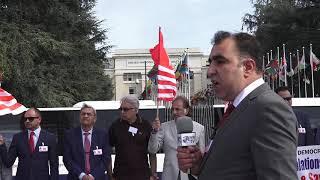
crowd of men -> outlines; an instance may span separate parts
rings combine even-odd
[[[163,123],[157,118],[151,122],[139,116],[139,101],[135,96],[122,97],[119,110],[120,118],[114,121],[109,129],[101,129],[95,126],[97,114],[94,108],[86,104],[80,109],[79,126],[68,130],[64,133],[63,148],[63,163],[68,171],[67,180],[155,180],[159,178],[156,171],[156,153],[162,149],[165,155],[161,180],[189,180],[193,179],[206,180],[214,179],[227,180],[286,179],[290,180],[297,179],[296,162],[296,155],[297,145],[301,146],[319,144],[310,125],[308,116],[302,112],[295,111],[291,108],[292,98],[287,87],[281,87],[273,92],[263,79],[261,48],[255,37],[246,33],[233,33],[218,31],[212,42],[213,46],[209,58],[210,65],[207,74],[213,85],[216,96],[229,103],[223,116],[219,121],[214,134],[210,135],[210,141],[206,146],[204,126],[192,120],[193,133],[195,133],[195,145],[184,147],[178,146],[177,128],[176,123],[178,118],[191,115],[189,100],[181,96],[176,97],[172,103],[172,110],[173,120]],[[41,128],[41,112],[33,106],[23,114],[25,130],[14,135],[8,150],[4,138],[0,135],[0,158],[5,167],[11,167],[17,157],[19,161],[15,180],[59,180],[57,148],[57,137]],[[115,151],[115,163],[111,162],[111,151],[113,147]]]

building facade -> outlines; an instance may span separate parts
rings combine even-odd
[[[116,49],[106,66],[105,73],[110,76],[113,81],[114,89],[114,95],[113,100],[120,100],[123,96],[130,95],[134,96],[139,97],[144,90],[146,82],[149,79],[146,75],[153,66],[154,64],[150,54],[149,49]],[[172,65],[175,68],[177,64],[181,61],[183,53],[186,51],[188,52],[188,66],[194,75],[190,81],[190,94],[191,96],[196,92],[207,88],[208,85],[208,81],[206,77],[208,55],[204,55],[199,48],[167,48],[166,50]]]

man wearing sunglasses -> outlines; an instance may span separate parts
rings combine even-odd
[[[306,113],[293,109],[294,112],[298,121],[298,133],[299,131],[298,140],[298,146],[303,146],[314,145],[315,143],[315,137],[313,129],[311,129],[311,127],[309,117]],[[283,98],[286,103],[290,106],[292,106],[292,96],[287,86],[282,86],[278,88],[275,91],[279,96]]]
[[[0,152],[4,163],[7,167],[11,167],[14,163],[17,157],[19,158],[17,171],[16,175],[15,180],[58,180],[58,158],[56,150],[56,136],[42,129],[40,125],[42,119],[40,111],[36,108],[33,107],[26,111],[23,116],[24,118],[24,123],[26,130],[14,135],[8,151],[8,153],[2,137],[0,137]]]
[[[112,164],[109,165],[108,173],[111,177],[110,178],[117,180],[156,180],[156,154],[149,154],[149,163],[148,160],[148,143],[152,128],[149,122],[141,118],[138,113],[139,107],[139,101],[136,97],[130,96],[126,96],[121,99],[119,108],[120,118],[114,121],[109,130],[110,145],[115,148],[115,159],[113,173],[112,172]]]

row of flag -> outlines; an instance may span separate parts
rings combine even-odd
[[[300,74],[302,74],[302,80],[305,85],[305,97],[307,97],[307,89],[306,91],[307,84],[311,83],[312,87],[312,97],[314,97],[314,77],[313,73],[320,70],[320,61],[318,57],[314,53],[312,50],[312,46],[310,43],[310,52],[309,61],[307,64],[305,50],[303,46],[302,51],[302,55],[299,54],[299,50],[295,53],[289,53],[288,52],[289,56],[287,56],[285,48],[285,43],[283,46],[282,55],[280,55],[279,47],[277,47],[277,55],[274,59],[272,51],[267,53],[267,58],[263,57],[264,68],[264,76],[266,80],[270,83],[270,85],[273,89],[277,86],[285,85],[286,87],[288,84],[288,78],[292,79],[291,80],[292,92],[293,94],[293,76],[297,75],[298,79],[299,97],[301,97],[300,84]],[[308,71],[310,68],[311,80],[307,77],[306,70]]]

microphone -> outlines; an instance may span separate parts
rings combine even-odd
[[[196,145],[196,136],[195,132],[191,132],[193,131],[193,125],[192,120],[190,117],[186,116],[181,116],[183,117],[178,117],[176,120],[177,134],[178,146],[183,147]]]

